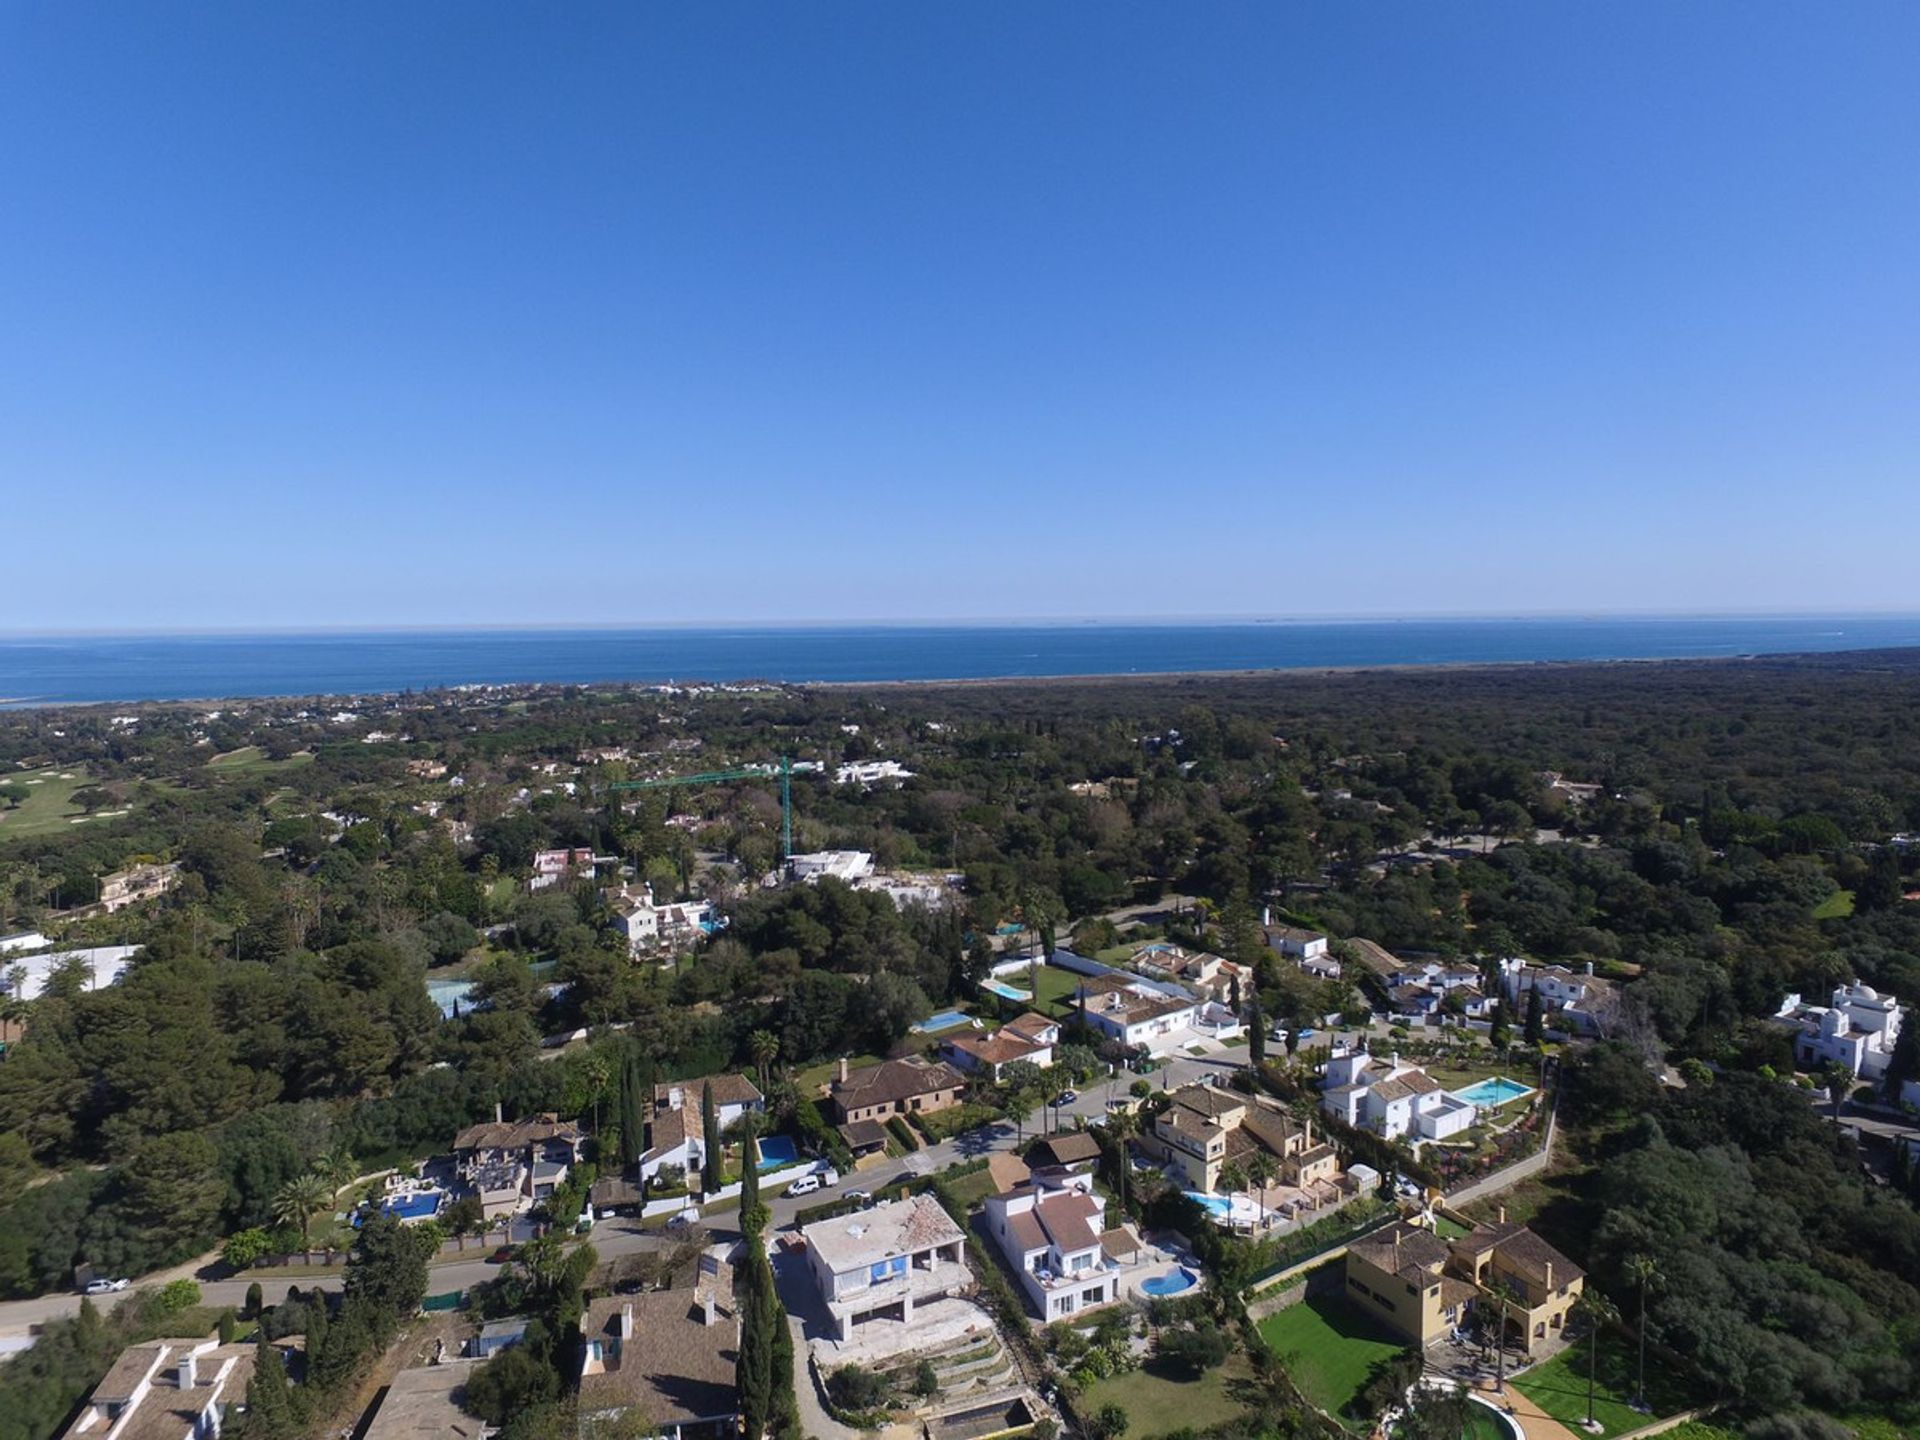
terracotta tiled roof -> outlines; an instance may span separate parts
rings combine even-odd
[[[964,1088],[966,1077],[949,1064],[913,1059],[885,1061],[850,1073],[845,1082],[835,1081],[830,1089],[833,1097],[845,1110],[894,1102],[920,1095]]]
[[[670,1106],[673,1092],[680,1091],[683,1105],[696,1108],[703,1104],[703,1088],[710,1084],[715,1105],[755,1104],[763,1098],[755,1083],[746,1076],[735,1073],[724,1073],[711,1076],[656,1084],[654,1094],[656,1108]]]

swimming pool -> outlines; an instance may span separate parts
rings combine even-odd
[[[426,1219],[436,1215],[447,1194],[443,1191],[433,1190],[412,1193],[388,1198],[381,1204],[384,1212],[402,1220]]]
[[[1188,1198],[1193,1200],[1217,1219],[1227,1219],[1232,1213],[1232,1202],[1229,1197],[1212,1195],[1202,1192],[1185,1192]]]
[[[1138,1288],[1143,1293],[1154,1296],[1166,1296],[1180,1293],[1194,1287],[1198,1282],[1198,1278],[1191,1270],[1181,1267],[1164,1274],[1141,1281]]]
[[[950,1009],[938,1013],[911,1027],[917,1033],[929,1034],[968,1023],[970,1017],[958,1010]]]
[[[777,1135],[760,1138],[759,1143],[760,1158],[756,1166],[757,1171],[764,1172],[795,1163],[799,1159],[795,1141],[791,1137]]]
[[[986,991],[1002,998],[1017,1002],[1029,1001],[1032,997],[1030,992],[1017,988],[995,979],[988,979],[980,982],[981,988]]]
[[[452,1018],[456,1009],[464,1011],[471,1008],[474,982],[466,980],[429,980],[425,982],[429,998],[440,1010],[444,1018]]]
[[[1495,1108],[1533,1093],[1533,1088],[1502,1077],[1493,1077],[1452,1093],[1458,1099],[1483,1108]]]

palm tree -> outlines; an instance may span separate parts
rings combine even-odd
[[[1618,1311],[1603,1293],[1590,1287],[1583,1289],[1572,1308],[1572,1313],[1586,1325],[1589,1341],[1589,1353],[1586,1426],[1591,1430],[1595,1428],[1595,1396],[1597,1369],[1597,1343],[1601,1331],[1619,1319]]]
[[[349,1150],[341,1148],[323,1153],[313,1161],[311,1168],[330,1188],[328,1195],[329,1203],[340,1189],[355,1178],[358,1169]]]
[[[1264,1151],[1259,1151],[1248,1161],[1246,1169],[1249,1180],[1259,1188],[1261,1208],[1265,1211],[1265,1192],[1277,1176],[1278,1168],[1272,1156]]]
[[[1508,1307],[1511,1301],[1510,1283],[1496,1276],[1490,1276],[1487,1287],[1496,1305],[1495,1347],[1496,1351],[1496,1393],[1504,1393],[1506,1333]]]
[[[1222,1169],[1219,1176],[1219,1184],[1227,1193],[1230,1200],[1236,1193],[1245,1190],[1247,1183],[1247,1175],[1236,1162],[1228,1162]],[[1232,1219],[1230,1211],[1229,1216],[1230,1227]]]
[[[1850,1087],[1856,1077],[1849,1067],[1838,1062],[1830,1062],[1821,1070],[1821,1077],[1829,1096],[1835,1122],[1839,1120],[1841,1108]]]
[[[309,1248],[311,1217],[331,1205],[334,1192],[327,1180],[317,1173],[310,1172],[290,1178],[272,1197],[272,1214],[275,1222],[281,1224],[297,1224],[301,1232],[303,1250]]]
[[[770,1087],[772,1065],[777,1060],[780,1049],[780,1042],[777,1035],[765,1029],[753,1031],[749,1038],[749,1047],[758,1072],[761,1090],[764,1095]]]
[[[1637,1284],[1639,1291],[1638,1348],[1635,1405],[1643,1410],[1646,1406],[1645,1389],[1646,1321],[1648,1290],[1659,1282],[1660,1274],[1651,1256],[1636,1255],[1629,1258],[1624,1266],[1626,1275]]]

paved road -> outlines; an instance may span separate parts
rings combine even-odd
[[[1015,1125],[1003,1121],[927,1147],[906,1157],[897,1168],[866,1171],[842,1181],[842,1185],[871,1190],[910,1176],[934,1173],[964,1161],[1013,1148],[1018,1138]],[[290,1287],[339,1289],[338,1276],[297,1276],[287,1279],[268,1279],[269,1272],[241,1278],[216,1278],[224,1269],[213,1254],[140,1280],[141,1287],[157,1285],[186,1276],[201,1283],[203,1304],[242,1306],[251,1280],[259,1277],[266,1303],[279,1303]],[[1087,1085],[1075,1104],[1031,1116],[1022,1133],[1030,1138],[1045,1128],[1073,1129],[1077,1120],[1104,1116],[1108,1097],[1124,1095],[1135,1077],[1123,1072],[1112,1080]],[[1149,1079],[1156,1087],[1177,1088],[1208,1075],[1220,1077],[1247,1064],[1247,1048],[1241,1044],[1201,1058],[1182,1054],[1170,1060]],[[21,1335],[46,1322],[76,1313],[81,1297],[65,1293],[0,1304],[0,1336]],[[495,1246],[477,1241],[470,1246],[473,1259],[453,1259],[433,1265],[429,1290],[434,1294],[467,1289],[498,1274],[498,1267],[483,1259]],[[657,1246],[659,1231],[642,1232],[634,1222],[615,1219],[597,1224],[590,1239],[603,1261]],[[770,1204],[774,1229],[789,1227],[798,1211],[830,1199],[831,1191],[798,1197],[776,1196]],[[738,1238],[737,1220],[731,1212],[707,1220],[706,1227],[716,1239]],[[95,1298],[98,1306],[109,1309],[132,1292]]]

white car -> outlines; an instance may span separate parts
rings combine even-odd
[[[89,1282],[85,1288],[85,1295],[101,1295],[123,1291],[129,1288],[130,1280],[126,1278],[100,1278]]]
[[[677,1229],[686,1228],[694,1224],[699,1219],[699,1211],[695,1209],[688,1209],[675,1213],[667,1222],[667,1229]]]
[[[787,1195],[802,1195],[812,1193],[822,1188],[821,1176],[814,1174],[800,1176],[787,1187]]]

